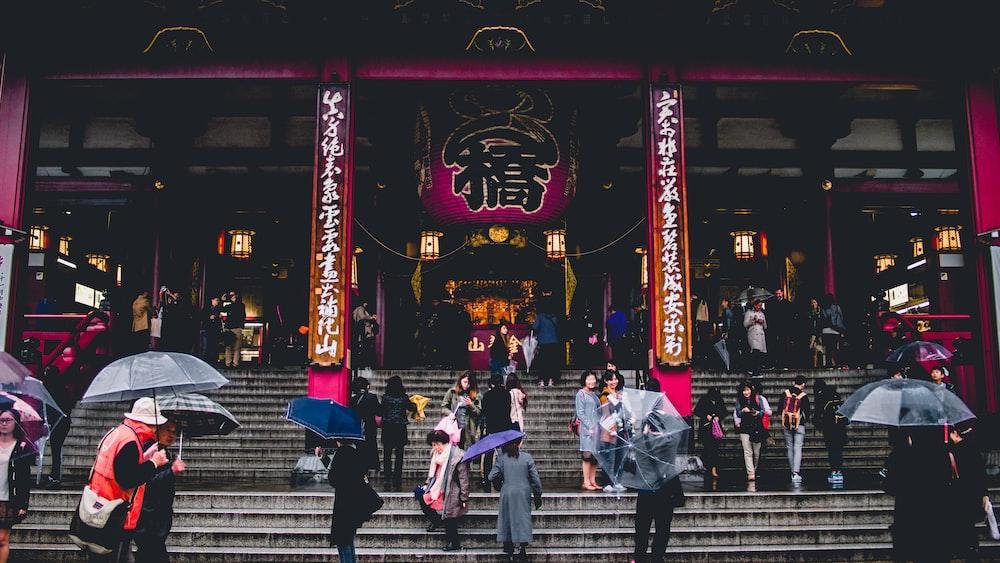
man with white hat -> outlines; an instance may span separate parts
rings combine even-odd
[[[90,561],[111,562],[115,563],[128,561],[130,543],[140,515],[145,491],[145,483],[151,479],[156,469],[168,462],[167,454],[159,448],[159,444],[155,443],[156,427],[168,422],[162,414],[158,405],[152,398],[144,397],[135,401],[130,412],[124,414],[125,420],[105,436],[100,445],[89,486],[96,493],[106,499],[120,498],[126,501],[133,499],[124,524],[124,537],[118,548],[105,557],[90,553]],[[154,444],[143,452],[142,443],[153,438]]]

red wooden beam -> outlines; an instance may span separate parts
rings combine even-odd
[[[34,192],[75,192],[100,193],[127,192],[135,190],[132,182],[127,181],[100,179],[87,179],[68,178],[64,179],[39,179],[34,182]]]
[[[290,61],[234,61],[168,65],[147,64],[127,65],[102,65],[98,63],[79,68],[74,67],[50,70],[41,73],[40,78],[44,80],[102,80],[185,79],[268,80],[298,80],[317,81],[330,79],[335,72],[339,75],[341,80],[348,76],[348,62],[345,56],[319,61],[300,60]]]
[[[962,190],[957,180],[908,180],[902,179],[898,180],[864,179],[842,179],[834,181],[834,193],[881,194],[885,193],[908,194],[959,194]]]
[[[875,86],[890,87],[894,85],[903,85],[927,83],[933,82],[930,77],[910,74],[894,74],[883,69],[875,70],[844,68],[823,68],[812,66],[789,64],[741,64],[737,62],[694,62],[682,63],[675,66],[664,64],[652,65],[654,76],[662,74],[683,82],[779,82],[826,82],[869,83]]]

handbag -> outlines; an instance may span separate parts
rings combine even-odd
[[[68,534],[71,541],[80,548],[96,555],[110,555],[119,545],[124,535],[124,524],[139,488],[138,486],[134,489],[130,498],[127,502],[123,499],[105,499],[90,487],[97,459],[92,467],[86,486],[83,489],[80,502],[72,517]],[[98,452],[107,438],[114,430],[105,435],[98,448]]]
[[[761,421],[761,425],[764,430],[768,430],[770,427],[770,415],[769,415],[765,412],[762,416]]]
[[[434,429],[435,430],[441,430],[448,434],[450,439],[453,444],[457,444],[461,438],[461,430],[458,425],[456,417],[452,414],[444,417],[438,422]]]
[[[362,514],[361,523],[371,519],[377,511],[381,509],[384,505],[384,500],[372,487],[369,482],[365,479],[362,492],[359,496],[360,512]]]
[[[711,431],[712,437],[716,440],[722,440],[725,435],[723,430],[719,421],[719,417],[717,416],[713,418]]]
[[[580,432],[581,421],[575,414],[569,423],[569,430],[575,435],[579,438]]]

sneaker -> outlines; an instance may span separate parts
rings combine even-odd
[[[52,490],[59,489],[61,485],[61,481],[55,478],[50,475],[46,477],[42,484],[44,488]]]
[[[446,552],[459,551],[462,549],[461,545],[456,543],[455,544],[449,543],[441,550]]]
[[[801,475],[797,473],[793,473],[791,479],[792,483],[795,484],[799,484],[803,481]]]
[[[608,485],[603,488],[603,492],[609,493],[613,493],[616,491],[613,485]]]
[[[539,387],[543,387],[545,386],[545,382],[540,380],[538,383]]]
[[[620,484],[617,484],[613,486],[614,491],[617,492],[623,492],[627,490],[624,486]]]
[[[835,471],[837,472],[834,472],[834,483],[843,484],[844,480],[843,472],[839,471]]]
[[[828,476],[827,480],[830,484],[836,482],[837,476],[836,477],[837,472],[835,471],[831,471]]]

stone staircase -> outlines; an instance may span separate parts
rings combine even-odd
[[[189,468],[179,485],[174,528],[169,543],[175,562],[236,561],[330,561],[336,556],[327,543],[333,495],[324,484],[293,490],[288,488],[289,472],[304,449],[304,431],[282,419],[288,400],[305,393],[306,377],[302,370],[229,371],[230,385],[208,394],[231,410],[244,425],[227,437],[206,437],[185,441],[183,455]],[[786,490],[787,464],[780,432],[772,430],[777,446],[765,450],[762,474],[776,484],[756,492],[738,491],[742,462],[739,444],[727,420],[728,437],[722,451],[728,477],[721,492],[701,492],[689,482],[688,504],[675,515],[669,557],[679,561],[889,561],[889,528],[892,518],[892,499],[875,490],[825,490],[826,457],[820,433],[809,431],[803,463],[809,485],[821,490]],[[552,387],[527,386],[528,399],[526,448],[535,456],[547,492],[543,509],[534,513],[533,561],[626,561],[632,545],[635,496],[576,492],[580,468],[576,438],[568,431],[579,374],[566,372],[562,384]],[[385,493],[386,505],[359,533],[357,545],[364,561],[495,561],[501,553],[495,541],[496,494],[484,494],[476,490],[463,532],[464,552],[442,554],[443,535],[425,533],[425,525],[409,493]],[[35,491],[29,520],[13,529],[12,540],[16,561],[83,561],[82,557],[66,540],[65,533],[79,494],[75,486],[63,491]],[[400,374],[409,392],[431,397],[427,419],[410,426],[405,468],[404,492],[425,478],[428,450],[422,439],[440,418],[440,400],[458,372],[413,370],[398,372],[385,370],[372,373],[372,390],[381,396],[386,378]],[[82,405],[73,412],[74,424],[64,451],[68,480],[80,482],[89,469],[98,439],[128,409],[128,404]],[[885,429],[852,424],[847,451],[848,485],[867,482],[863,476],[880,468],[887,454]],[[866,382],[885,375],[876,371],[808,372],[810,383],[817,375],[836,385],[845,396]],[[695,402],[710,386],[719,386],[728,402],[735,396],[738,374],[696,373],[693,386]],[[764,393],[776,398],[796,372],[777,372],[763,375]],[[987,552],[1000,560],[1000,543],[985,543]],[[1000,505],[1000,491],[992,492]]]
[[[686,506],[675,513],[668,556],[671,561],[891,561],[889,528],[892,518],[892,499],[876,490],[825,492],[689,492]],[[329,492],[285,491],[259,492],[235,491],[184,491],[177,494],[174,525],[168,544],[176,563],[243,562],[309,562],[332,561],[337,551],[327,545],[333,494]],[[534,539],[529,550],[532,561],[562,562],[627,561],[633,545],[634,494],[608,495],[601,493],[547,492],[542,509],[534,512]],[[363,561],[410,562],[501,561],[495,533],[497,495],[476,493],[470,501],[470,513],[461,530],[464,550],[457,553],[442,553],[443,534],[424,532],[425,525],[410,494],[386,493],[386,505],[357,534],[358,554]],[[24,562],[85,561],[84,556],[65,540],[66,527],[78,499],[76,491],[34,493],[31,517],[12,531],[13,560]],[[999,542],[981,541],[984,560],[1000,558]],[[1000,491],[992,490],[993,502],[1000,502]]]

